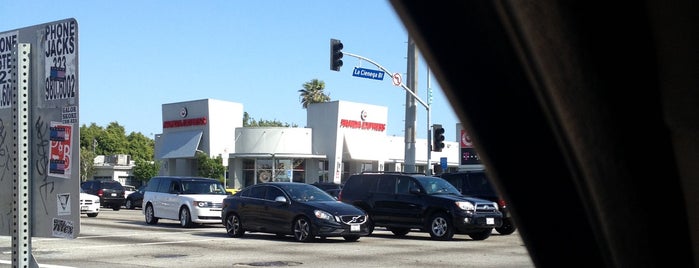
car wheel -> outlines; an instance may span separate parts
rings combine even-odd
[[[192,227],[193,224],[191,218],[190,212],[188,208],[187,207],[183,207],[180,211],[180,215],[179,220],[180,218],[180,223],[181,227],[185,228],[189,228]]]
[[[388,230],[392,232],[394,235],[399,236],[404,236],[410,232],[410,229],[408,228],[388,228]]]
[[[147,224],[152,225],[159,223],[158,222],[158,217],[157,219],[154,215],[154,210],[152,206],[150,204],[146,206],[145,211],[145,220]]]
[[[430,223],[429,233],[432,239],[439,240],[451,240],[454,234],[454,228],[452,225],[451,221],[445,213],[437,213],[430,218],[429,225]]]
[[[469,238],[470,237],[474,240],[484,240],[488,238],[491,234],[492,232],[492,228],[489,228],[481,232],[469,234]]]
[[[95,217],[99,214],[97,213],[87,213],[87,216],[90,217]]]
[[[129,209],[133,209],[135,208],[132,202],[132,201],[127,199],[125,205],[126,208]]]
[[[308,219],[304,217],[298,217],[294,222],[293,227],[294,237],[296,241],[301,242],[308,242],[313,240],[315,235],[314,234],[310,223]]]
[[[354,236],[343,236],[343,238],[347,241],[354,242],[358,240],[359,240],[360,236],[356,236],[352,235]]]
[[[237,214],[229,214],[226,218],[225,225],[226,231],[229,236],[235,238],[242,237],[245,231],[244,231],[240,218]]]
[[[499,234],[506,235],[512,234],[516,229],[511,219],[503,219],[503,222],[501,227],[495,228],[495,229]]]
[[[370,235],[373,233],[375,226],[371,216],[369,216],[366,222],[366,228],[369,236]]]

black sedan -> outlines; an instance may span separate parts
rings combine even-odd
[[[134,209],[138,207],[142,207],[142,203],[143,199],[145,185],[140,187],[135,191],[127,196],[125,202],[125,207],[128,209]]]
[[[222,220],[228,235],[232,237],[241,237],[246,231],[251,232],[273,233],[280,237],[293,234],[295,240],[301,242],[309,242],[316,238],[341,237],[348,241],[356,241],[362,236],[369,235],[366,222],[368,217],[364,211],[352,205],[340,202],[321,189],[310,184],[293,182],[271,182],[253,185],[245,188],[235,194],[224,199],[222,213]]]

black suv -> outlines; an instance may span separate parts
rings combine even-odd
[[[512,234],[516,229],[516,228],[508,208],[507,203],[496,191],[484,170],[472,170],[470,171],[464,171],[453,173],[446,173],[438,175],[440,177],[445,179],[453,185],[465,195],[476,197],[492,201],[497,202],[501,213],[503,214],[503,219],[502,226],[495,228],[496,231],[501,234],[506,235]]]
[[[332,196],[336,198],[338,197],[339,193],[342,189],[342,185],[340,184],[329,182],[316,182],[311,185],[313,185],[323,190],[328,193]]]
[[[125,201],[125,189],[121,183],[117,181],[111,180],[89,180],[81,183],[80,187],[82,188],[84,192],[95,195],[100,197],[100,202],[101,206],[106,207],[111,207],[114,211],[119,210]]]
[[[423,174],[403,173],[365,173],[351,175],[344,185],[338,199],[343,202],[352,204],[365,210],[369,215],[369,230],[373,231],[374,227],[385,227],[394,234],[398,236],[403,236],[415,229],[429,233],[433,240],[451,240],[454,234],[465,234],[476,240],[483,240],[489,237],[493,229],[502,226],[502,216],[497,204],[491,201],[462,195],[456,188],[444,179]]]

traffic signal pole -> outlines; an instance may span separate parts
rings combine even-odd
[[[416,109],[415,100],[423,105],[427,112],[427,175],[433,175],[433,170],[431,160],[431,151],[434,150],[432,143],[431,108],[432,98],[432,93],[429,82],[429,69],[428,72],[428,101],[427,103],[418,97],[415,90],[413,90],[398,79],[399,85],[409,94],[406,94],[405,137],[405,143],[404,172],[415,172],[416,168],[415,163],[415,141]],[[342,57],[346,55],[366,61],[376,66],[385,73],[394,74],[387,69],[371,59],[355,54],[341,51],[344,47],[341,41],[337,39],[330,39],[330,69],[334,71],[339,71],[343,65]],[[417,88],[417,60],[416,47],[413,40],[409,38],[408,53],[408,81],[412,88]]]

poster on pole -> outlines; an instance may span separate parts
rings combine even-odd
[[[50,131],[50,154],[47,168],[51,176],[70,179],[71,175],[71,147],[73,138],[72,125],[55,122],[51,122]]]

